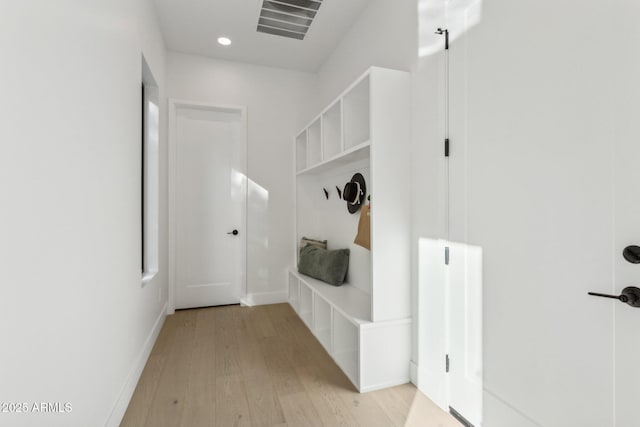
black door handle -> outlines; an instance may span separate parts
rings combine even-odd
[[[236,236],[237,234],[238,236],[239,232],[237,229],[235,229],[232,231],[227,233],[227,234]]]
[[[588,296],[589,295],[607,298],[616,299],[633,307],[640,307],[640,288],[632,286],[623,289],[621,294],[617,296],[615,295],[605,294],[593,292],[588,292]]]

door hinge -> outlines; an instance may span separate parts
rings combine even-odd
[[[448,29],[446,29],[438,28],[435,34],[442,35],[446,36],[445,37],[445,50],[448,50],[449,48],[449,33]]]
[[[450,142],[448,138],[446,138],[444,144],[444,153],[445,157],[449,157],[450,146]]]
[[[445,247],[445,254],[444,252],[445,260],[445,265],[449,265],[450,259],[449,251],[449,247]]]
[[[449,373],[450,369],[450,359],[448,354],[447,353],[445,360],[445,365],[446,373]]]

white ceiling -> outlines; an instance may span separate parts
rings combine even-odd
[[[284,68],[315,72],[332,52],[340,40],[348,31],[367,4],[369,0],[324,0],[304,40],[298,40],[257,32],[256,28],[262,0],[154,0],[166,43],[169,50],[223,59]],[[216,39],[221,36],[226,36],[232,39],[232,45],[228,47],[218,45]]]

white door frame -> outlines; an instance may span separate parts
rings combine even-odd
[[[168,246],[168,303],[167,314],[173,314],[175,310],[176,276],[176,228],[177,224],[176,203],[177,143],[176,121],[178,109],[182,107],[203,109],[213,111],[232,111],[240,114],[241,132],[241,140],[244,145],[244,171],[245,176],[244,195],[242,202],[242,217],[241,222],[243,229],[240,237],[242,250],[241,259],[241,300],[245,300],[246,292],[247,240],[247,213],[248,181],[247,174],[248,166],[247,137],[248,133],[247,126],[247,108],[243,106],[209,103],[169,98],[168,137]]]

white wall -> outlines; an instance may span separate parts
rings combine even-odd
[[[369,4],[345,36],[336,47],[334,51],[318,71],[319,87],[318,108],[322,108],[341,93],[344,89],[371,66],[377,66],[407,71],[411,70],[417,57],[416,48],[416,26],[417,20],[415,0],[397,0],[393,1],[377,0],[370,0]]]
[[[72,412],[64,414],[0,414],[0,424],[16,426],[104,426],[114,410],[113,425],[124,409],[116,404],[122,396],[125,404],[131,390],[125,387],[155,323],[160,316],[166,296],[166,176],[161,176],[161,271],[152,283],[141,289],[140,264],[140,193],[141,51],[145,56],[160,86],[164,83],[164,47],[152,7],[148,1],[61,1],[33,0],[26,2],[3,2],[0,8],[0,49],[4,66],[0,68],[0,112],[3,124],[0,128],[0,325],[0,402],[71,402]],[[164,133],[162,128],[162,166],[166,164]]]
[[[248,162],[249,192],[248,209],[247,292],[259,298],[264,298],[264,294],[279,292],[281,297],[285,299],[286,281],[285,271],[293,262],[294,223],[293,160],[293,137],[312,113],[316,80],[313,74],[206,58],[170,52],[167,58],[167,85],[169,98],[220,104],[244,105],[248,110]]]

